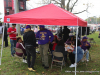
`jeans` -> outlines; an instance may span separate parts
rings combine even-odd
[[[52,57],[53,60],[53,52],[54,50],[51,51]]]
[[[10,39],[11,47],[11,55],[14,55],[15,54],[15,50],[14,49],[16,46],[16,40],[14,40]]]
[[[89,50],[87,50],[86,58],[88,61],[89,59]],[[84,51],[83,49],[83,54],[84,52],[85,54],[86,50]]]
[[[42,64],[46,65],[45,66],[45,67],[49,67],[48,60],[48,54],[49,44],[45,44],[43,45],[39,45],[39,48],[42,60]]]
[[[36,51],[34,47],[35,46],[29,45],[25,45],[25,47],[27,54],[27,59],[28,67],[30,68],[34,68],[34,65],[36,57]],[[30,63],[30,59],[32,55],[32,61]]]

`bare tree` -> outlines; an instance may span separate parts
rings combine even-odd
[[[81,1],[79,0],[42,0],[43,5],[44,4],[48,4],[53,3],[68,11],[71,12],[73,12],[74,7],[77,6],[78,1]],[[88,3],[86,9],[83,9],[83,10],[76,13],[72,13],[74,14],[77,14],[87,11],[89,7]]]

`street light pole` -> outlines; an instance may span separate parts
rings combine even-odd
[[[14,13],[18,13],[19,11],[19,9],[18,0],[14,0]],[[20,24],[17,24],[16,27],[18,35],[20,35]]]
[[[9,15],[9,9],[7,7],[6,12],[7,10],[7,15]],[[7,27],[9,28],[9,23],[7,23]]]

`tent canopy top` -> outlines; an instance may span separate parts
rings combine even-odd
[[[57,6],[53,4],[48,4],[50,5],[47,5],[33,9],[22,12],[15,14],[9,15],[4,17],[4,22],[7,23],[11,23],[26,24],[32,24],[47,25],[55,25],[70,26],[87,26],[87,22],[83,20],[75,15]]]

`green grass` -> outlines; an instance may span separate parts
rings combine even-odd
[[[28,68],[27,64],[26,64],[22,62],[15,62],[20,60],[16,59],[18,58],[13,59],[15,60],[13,64],[13,60],[10,53],[11,53],[10,48],[10,44],[9,42],[9,47],[3,49],[2,65],[0,65],[0,75],[76,75],[72,72],[70,73],[64,72],[67,71],[75,71],[75,68],[69,68],[68,64],[66,64],[65,68],[64,66],[62,71],[61,72],[60,68],[56,67],[51,68],[53,69],[49,68],[50,69],[46,70],[40,65],[42,65],[41,63],[41,59],[40,54],[37,54],[35,65],[36,66],[34,66],[37,71],[36,72],[32,72],[28,71],[27,67]],[[98,35],[99,33],[97,32],[88,36],[89,37],[94,38],[95,42],[96,40],[97,45],[92,47],[90,50],[90,52],[92,60],[88,62],[87,68],[86,65],[84,63],[80,63],[78,67],[77,66],[77,71],[100,71],[100,63],[99,64],[100,60],[100,38],[99,40]],[[99,73],[97,72],[94,73],[78,72],[77,75],[100,75],[100,72]],[[51,64],[51,58],[49,55],[49,64]],[[22,63],[22,66],[20,66],[20,63]]]

